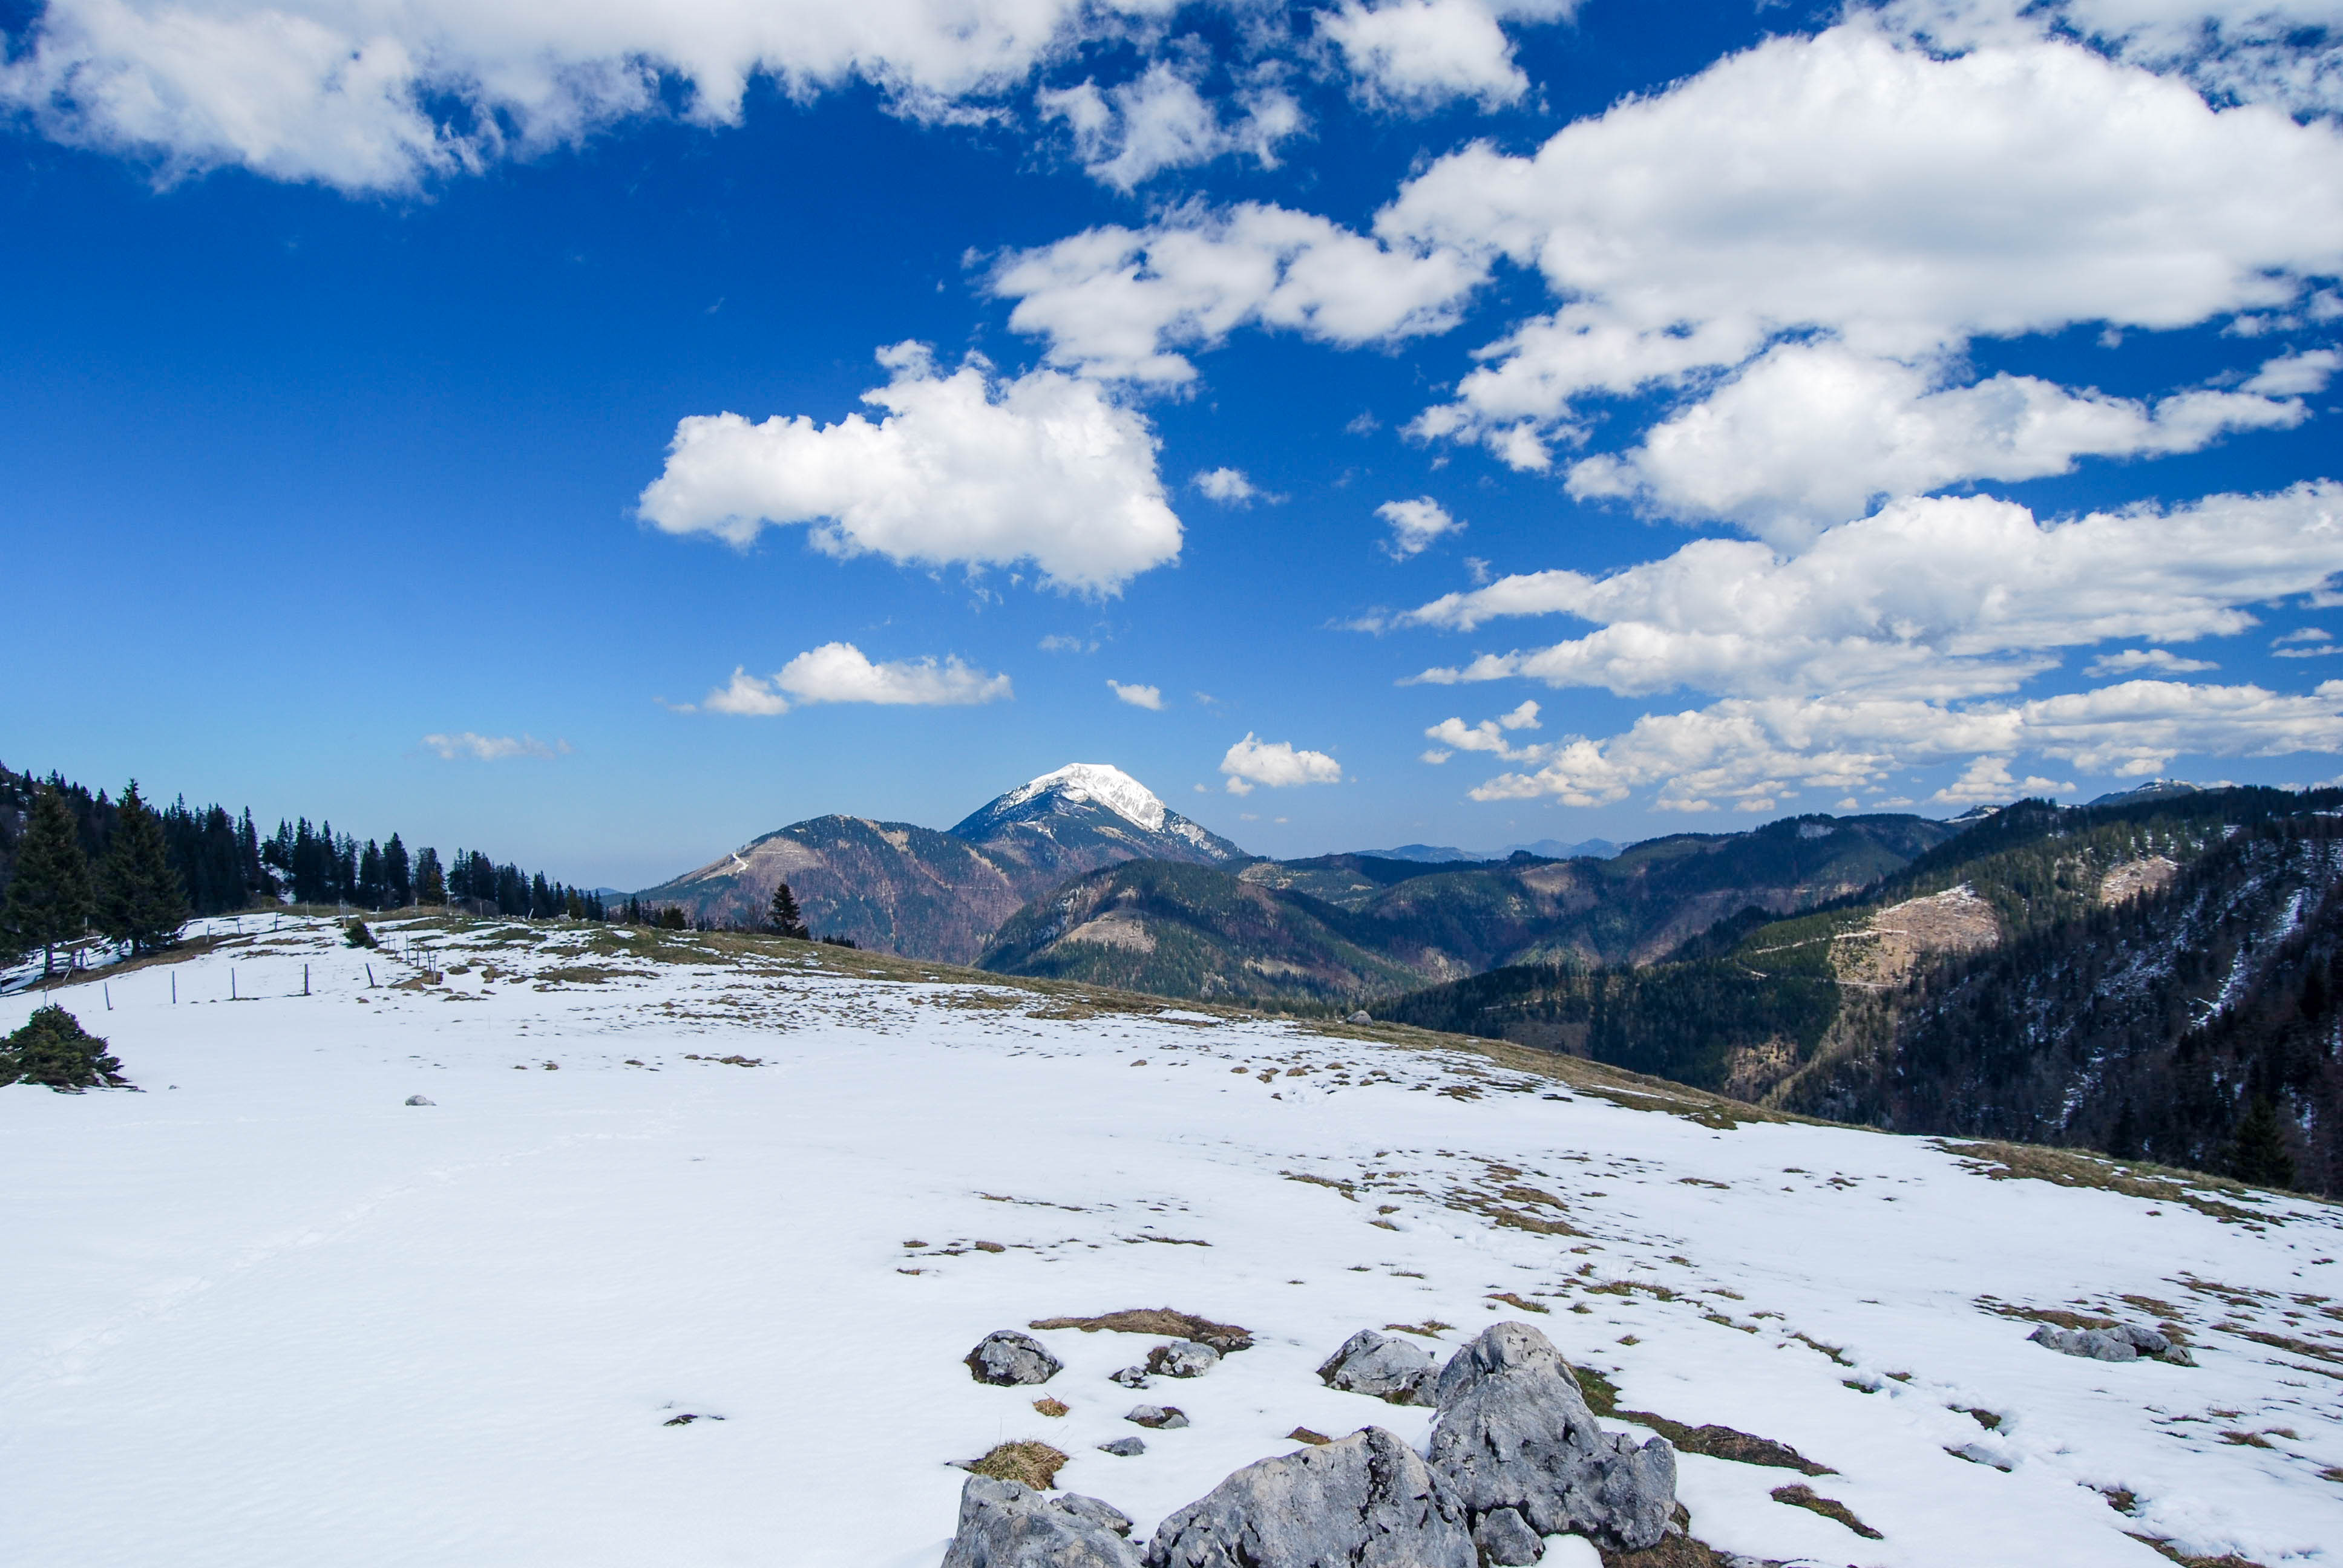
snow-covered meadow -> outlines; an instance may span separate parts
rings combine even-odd
[[[1724,1551],[1812,1564],[2133,1566],[2165,1561],[2136,1536],[2264,1563],[2343,1562],[2343,1229],[2330,1207],[2173,1188],[2155,1197],[2011,1179],[1932,1141],[1698,1114],[1700,1101],[1629,1092],[1573,1063],[1563,1079],[1392,1030],[1333,1030],[970,981],[960,972],[786,944],[493,922],[387,928],[380,952],[344,948],[330,922],[262,919],[204,953],[58,990],[143,1092],[0,1091],[0,1561],[22,1567],[709,1563],[933,1568],[951,1531],[964,1461],[1006,1438],[1041,1438],[1073,1455],[1059,1484],[1111,1501],[1148,1529],[1302,1427],[1338,1435],[1373,1422],[1421,1441],[1431,1413],[1322,1389],[1312,1370],[1356,1328],[1407,1325],[1451,1347],[1503,1316],[1523,1318],[1617,1385],[1621,1408],[1773,1438],[1838,1473],[1809,1480],[1881,1538],[1771,1498],[1795,1473],[1687,1454],[1679,1470],[1694,1534]],[[960,1360],[984,1333],[1044,1318],[1167,1305],[1251,1329],[1259,1342],[1202,1377],[1134,1392],[1108,1380],[1158,1340],[1039,1330],[1066,1368],[1041,1389],[980,1386]],[[2040,1310],[2180,1324],[2198,1366],[2077,1361],[2026,1342]],[[1144,1433],[1121,1417],[1138,1402],[1178,1404],[1193,1424]],[[0,1030],[16,1027],[39,999],[0,998]],[[1120,1459],[1095,1445],[1136,1433],[1149,1452]]]

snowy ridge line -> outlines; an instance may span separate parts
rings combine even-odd
[[[16,1480],[0,1544],[11,1563],[623,1563],[669,1553],[678,1517],[709,1554],[936,1568],[968,1460],[1007,1436],[1042,1439],[1073,1456],[1059,1480],[1152,1525],[1302,1426],[1336,1433],[1373,1422],[1420,1444],[1430,1414],[1322,1388],[1312,1371],[1353,1329],[1408,1324],[1439,1355],[1502,1315],[1521,1315],[1618,1389],[1620,1408],[1763,1435],[1838,1472],[1822,1487],[1884,1536],[1873,1543],[1771,1495],[1794,1474],[1685,1452],[1679,1488],[1701,1540],[1761,1560],[1937,1565],[2038,1562],[2138,1568],[2137,1533],[2272,1565],[2324,1561],[2343,1425],[2328,1355],[2343,1357],[2335,1210],[2282,1198],[2253,1203],[2250,1226],[2120,1192],[1996,1179],[1955,1146],[1835,1127],[1705,1115],[1712,1099],[1556,1061],[1548,1074],[1416,1034],[1309,1027],[1078,988],[992,984],[960,970],[751,939],[491,922],[383,922],[386,940],[428,945],[427,960],[374,988],[329,921],[311,920],[233,959],[259,982],[313,966],[313,996],[173,1010],[166,988],[225,990],[222,952],[125,974],[111,1013],[87,1013],[145,1094],[0,1093],[0,1218],[15,1241],[0,1289],[0,1422]],[[1165,1302],[1251,1330],[1257,1343],[1201,1378],[1137,1394],[1108,1381],[1153,1342],[1125,1334],[1031,1330],[1065,1365],[1044,1389],[975,1385],[959,1359],[990,1330]],[[2081,1362],[2025,1341],[2055,1316],[2173,1324],[2201,1364]],[[1180,1404],[1191,1421],[1127,1460],[1098,1452],[1140,1400]],[[814,1506],[862,1521],[851,1533],[805,1531]],[[36,999],[0,999],[10,1028]]]

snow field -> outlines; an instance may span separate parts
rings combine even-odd
[[[1720,1549],[1819,1564],[2158,1564],[2128,1531],[2268,1563],[2335,1562],[2343,1535],[2343,1236],[2331,1209],[2269,1200],[2246,1222],[2106,1191],[1994,1180],[1933,1141],[1785,1123],[1715,1129],[1489,1063],[1185,1010],[1096,1011],[1011,988],[871,977],[855,955],[738,954],[700,940],[657,939],[665,958],[588,950],[592,931],[497,923],[388,930],[387,952],[348,950],[327,922],[287,920],[198,958],[126,971],[56,993],[119,1054],[142,1094],[0,1090],[0,1560],[13,1564],[745,1563],[934,1568],[951,1530],[963,1461],[1008,1438],[1044,1439],[1073,1456],[1059,1481],[1154,1523],[1303,1426],[1337,1435],[1373,1422],[1421,1442],[1430,1415],[1322,1389],[1312,1370],[1355,1328],[1413,1324],[1440,1354],[1501,1317],[1523,1317],[1618,1385],[1622,1407],[1775,1438],[1841,1473],[1819,1477],[1684,1454],[1680,1487],[1696,1533]],[[1067,1366],[1041,1388],[978,1386],[959,1360],[991,1329],[1161,1304],[1247,1326],[1259,1342],[1205,1376],[1131,1392],[1107,1381],[1157,1339],[1037,1331]],[[2052,1354],[1978,1300],[2157,1321],[2125,1294],[2174,1308],[2201,1366],[2096,1363]],[[1769,1494],[1801,1479],[1883,1533],[1874,1542]],[[1194,1424],[1159,1433],[1121,1420],[1136,1402],[1178,1404]],[[436,982],[394,950],[433,942]],[[14,1028],[39,999],[0,998],[0,1028]],[[1121,1460],[1093,1445],[1134,1433],[1149,1452]]]

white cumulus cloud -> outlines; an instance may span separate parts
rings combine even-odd
[[[1453,750],[1487,752],[1502,758],[1519,759],[1529,753],[1514,748],[1506,738],[1506,732],[1538,728],[1539,703],[1527,699],[1512,711],[1473,726],[1466,726],[1461,718],[1451,717],[1425,729],[1425,736]],[[1423,760],[1445,762],[1451,751],[1443,749],[1436,757],[1429,750],[1423,756]]]
[[[1326,753],[1297,749],[1290,742],[1262,743],[1251,732],[1229,748],[1220,766],[1228,793],[1242,796],[1251,793],[1257,785],[1276,788],[1341,782],[1341,764]]]
[[[2182,674],[2202,672],[2219,668],[2215,661],[2186,658],[2161,648],[2128,648],[2094,658],[2086,668],[2085,675],[2096,678],[2117,675],[2131,676],[2148,671],[2168,674]]]
[[[468,759],[491,761],[526,758],[548,759],[569,753],[571,748],[565,739],[548,744],[529,736],[487,736],[470,731],[453,733],[433,733],[422,737],[422,743],[444,760]]]
[[[1602,687],[1624,696],[1685,689],[1746,696],[1856,692],[1939,699],[2008,691],[2057,663],[2057,650],[2120,639],[2181,641],[2240,633],[2256,624],[2251,607],[2318,590],[2343,568],[2343,485],[2320,480],[2267,496],[2217,496],[2170,509],[2142,508],[2045,524],[2017,504],[1979,498],[1915,498],[1826,531],[1795,556],[1749,540],[1699,539],[1665,558],[1601,577],[1560,569],[1505,578],[1479,589],[1450,594],[1396,618],[1396,624],[1469,630],[1499,618],[1562,613],[1596,625],[1595,632],[1546,648],[1483,655],[1463,667],[1429,669],[1416,678],[1439,683],[1528,678],[1558,687]]]
[[[912,660],[872,661],[853,643],[831,642],[798,655],[769,678],[758,678],[737,667],[727,686],[711,690],[698,706],[708,711],[743,716],[773,716],[787,712],[793,704],[861,703],[890,706],[975,706],[1011,699],[1014,694],[1009,676],[981,672],[952,656],[940,662],[931,656]]]
[[[749,82],[766,77],[799,99],[855,80],[880,85],[904,111],[936,114],[1020,85],[1046,56],[1121,14],[1169,13],[1172,0],[892,0],[846,5],[821,0],[660,0],[660,4],[550,4],[527,0],[49,0],[12,59],[0,64],[0,98],[61,141],[155,158],[174,170],[239,165],[268,177],[317,182],[352,191],[405,189],[427,177],[476,170],[501,156],[564,144],[621,117],[660,113],[665,85],[679,85],[689,118],[707,124],[737,123]]]
[[[1832,522],[1863,514],[1875,496],[1922,494],[1966,478],[2020,480],[2070,472],[2080,456],[2118,457],[2197,450],[2234,429],[2291,427],[2308,416],[2299,400],[2256,395],[2278,381],[2266,374],[2250,391],[2191,390],[2148,402],[2068,389],[2038,378],[2003,374],[1968,385],[1947,385],[1944,366],[1868,357],[1833,343],[1777,346],[1704,399],[1661,422],[1630,452],[1586,458],[1571,468],[1567,488],[1574,497],[1624,497],[1670,517],[1730,519],[1770,538],[1796,540]]]
[[[1209,498],[1226,505],[1245,507],[1256,499],[1274,501],[1280,498],[1268,496],[1259,489],[1242,471],[1232,467],[1222,467],[1197,473],[1191,481],[1194,487]]]
[[[904,343],[880,354],[893,377],[864,398],[884,413],[876,422],[858,413],[824,427],[805,417],[774,417],[759,425],[731,412],[681,420],[662,474],[642,492],[640,516],[669,533],[709,533],[745,548],[767,524],[813,523],[812,542],[835,556],[876,552],[899,562],[1005,566],[1030,560],[1058,588],[1111,594],[1132,576],[1177,558],[1182,535],[1157,473],[1157,441],[1146,420],[1090,381],[1045,369],[998,381],[976,360],[944,374],[920,345]]]
[[[1264,167],[1277,166],[1276,145],[1302,129],[1301,109],[1290,95],[1272,86],[1241,94],[1242,118],[1224,124],[1220,108],[1204,96],[1187,70],[1159,60],[1135,79],[1101,90],[1093,80],[1036,94],[1036,103],[1045,119],[1063,121],[1073,134],[1076,156],[1093,179],[1128,192],[1162,168],[1198,166],[1231,153],[1247,153]]]
[[[1459,530],[1463,527],[1430,497],[1385,502],[1376,509],[1376,515],[1391,527],[1392,536],[1384,547],[1396,560],[1418,555],[1442,536]]]
[[[2252,685],[2216,686],[2139,680],[2028,701],[1955,706],[1916,699],[1841,697],[1729,699],[1690,711],[1644,716],[1625,731],[1604,739],[1574,738],[1552,749],[1536,771],[1503,774],[1471,791],[1476,800],[1548,797],[1583,807],[1612,803],[1648,787],[1660,809],[1694,810],[1785,798],[1806,788],[1842,791],[1876,784],[1896,772],[1966,759],[2038,752],[2090,772],[2137,777],[2157,776],[2177,754],[2262,757],[2343,749],[2343,681],[2328,681],[2308,695],[2280,694]]]
[[[2284,402],[2323,367],[2280,361],[2239,393],[2187,390],[2145,403],[2011,376],[1963,386],[1957,358],[1973,339],[2052,331],[2080,322],[2161,329],[2295,305],[2343,266],[2343,135],[2252,104],[2215,110],[2191,86],[2021,29],[1952,56],[1930,53],[1861,15],[1811,38],[1784,37],[1725,59],[1682,83],[1568,126],[1526,157],[1479,145],[1435,162],[1376,217],[1373,232],[1389,246],[1503,257],[1542,272],[1563,305],[1486,347],[1453,402],[1428,410],[1412,428],[1421,437],[1481,439],[1518,467],[1549,465],[1553,441],[1579,439],[1590,401],[1661,387],[1695,397],[1627,455],[1579,466],[1581,494],[1632,495],[1658,510],[1793,530],[1855,514],[1872,493],[1915,494],[1963,479],[2061,473],[2077,457],[2195,450],[2227,429],[2297,422],[2304,411]]]
[[[1163,705],[1161,689],[1157,686],[1133,683],[1123,683],[1109,678],[1107,683],[1119,701],[1151,711],[1161,711]]]
[[[1196,370],[1181,350],[1212,347],[1248,324],[1291,330],[1345,347],[1445,331],[1454,324],[1468,296],[1486,278],[1486,262],[1449,247],[1383,243],[1310,214],[1264,204],[1243,204],[1222,213],[1186,207],[1143,229],[1108,225],[1004,258],[990,277],[994,294],[1017,302],[1009,319],[1013,330],[1047,338],[1049,361],[1091,376],[1171,386],[1192,380]]]
[[[1429,109],[1458,98],[1474,99],[1492,109],[1518,101],[1529,88],[1528,78],[1514,63],[1513,45],[1501,26],[1500,18],[1543,21],[1564,18],[1575,8],[1575,0],[1343,0],[1337,8],[1318,14],[1318,30],[1339,49],[1361,92],[1370,102],[1414,110]]]

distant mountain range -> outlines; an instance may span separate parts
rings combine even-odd
[[[1646,962],[1745,907],[1785,914],[1855,892],[1951,837],[1956,829],[1920,817],[1789,818],[1748,833],[1669,835],[1611,856],[1434,863],[1353,854],[1221,867],[1127,863],[1086,873],[1010,918],[978,962],[999,972],[1071,979],[1178,997],[1343,1004],[1513,963],[1557,962],[1584,966]]]
[[[1607,858],[1617,853],[1622,847],[1607,839],[1594,839],[1571,843],[1545,838],[1533,842],[1509,845],[1498,851],[1468,850],[1450,846],[1409,844],[1388,849],[1355,851],[1361,857],[1431,863],[1479,862],[1503,860],[1518,852],[1542,859],[1563,859],[1584,857]]]
[[[713,862],[640,893],[646,903],[680,906],[689,915],[718,923],[759,924],[778,883],[787,880],[812,930],[898,954],[964,963],[975,960],[995,930],[1021,907],[1084,871],[1136,859],[1213,865],[1243,862],[1246,852],[1170,809],[1137,780],[1110,765],[1074,764],[1031,780],[992,799],[947,831],[841,815],[815,818],[765,834]]]

